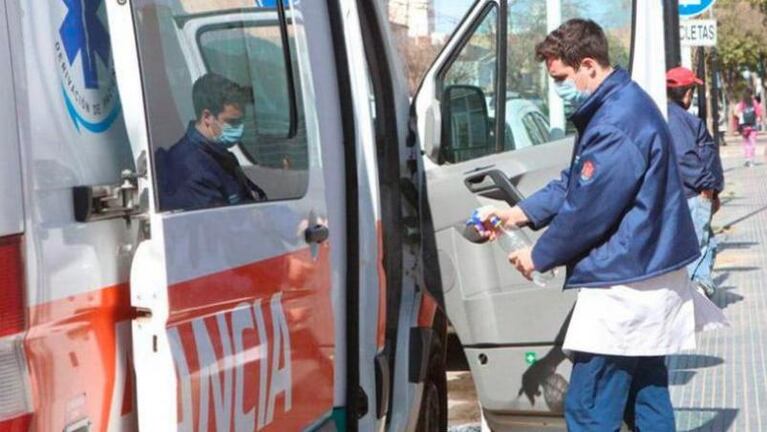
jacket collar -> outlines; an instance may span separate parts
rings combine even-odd
[[[198,146],[203,149],[219,154],[223,154],[228,151],[220,148],[216,143],[207,138],[198,131],[195,125],[195,121],[191,121],[188,126],[186,134],[187,139],[196,146]]]
[[[616,91],[628,84],[631,80],[629,74],[622,68],[616,66],[612,73],[602,82],[596,90],[570,117],[571,120],[581,135],[591,119],[610,96]]]

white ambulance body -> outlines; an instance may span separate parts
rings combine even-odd
[[[0,123],[5,138],[0,141],[0,393],[0,431],[141,431],[444,430],[447,417],[445,367],[446,311],[464,345],[486,415],[498,430],[520,415],[548,416],[561,414],[561,395],[549,394],[552,381],[564,392],[568,365],[556,351],[573,298],[553,286],[542,289],[522,282],[492,245],[473,244],[462,235],[463,221],[480,204],[510,205],[543,184],[568,162],[572,138],[517,150],[504,144],[504,125],[468,105],[492,103],[494,116],[503,117],[506,101],[498,101],[506,74],[507,15],[515,13],[506,0],[476,0],[425,78],[412,108],[399,55],[390,40],[382,3],[350,0],[286,0],[282,3],[237,0],[0,0]],[[159,157],[179,140],[195,117],[191,84],[210,71],[254,89],[254,102],[245,113],[246,135],[234,151],[247,177],[264,189],[270,199],[259,203],[164,211],[158,190]],[[664,34],[636,37],[636,32],[663,21],[664,4],[636,0],[628,12],[632,74],[663,106]],[[501,66],[483,90],[480,76],[462,82],[445,78],[476,37]],[[501,31],[480,34],[488,19]],[[539,387],[547,391],[545,403],[535,400]],[[552,129],[559,111],[548,107]],[[609,7],[631,1],[606,1]]]

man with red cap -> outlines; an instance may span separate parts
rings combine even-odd
[[[710,298],[714,293],[716,288],[712,277],[712,273],[716,252],[716,245],[711,228],[712,215],[719,209],[719,194],[723,188],[723,173],[718,148],[702,120],[688,112],[696,86],[703,83],[691,70],[683,67],[677,67],[667,71],[668,121],[677,161],[684,188],[701,251],[701,257],[688,265],[688,272],[691,278],[705,293]]]

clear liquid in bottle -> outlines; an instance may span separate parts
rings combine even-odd
[[[526,234],[518,227],[507,227],[502,225],[498,225],[496,231],[498,236],[496,241],[501,249],[509,254],[532,246],[532,242]],[[538,286],[543,287],[555,277],[554,271],[550,271],[542,273],[535,270],[532,275],[533,282]]]

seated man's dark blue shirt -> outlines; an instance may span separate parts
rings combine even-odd
[[[156,151],[156,163],[158,175],[158,184],[161,210],[194,209],[236,204],[256,200],[253,198],[260,195],[263,200],[263,192],[245,177],[235,156],[230,152],[205,137],[197,129],[192,121],[183,137],[168,150],[160,149]]]

